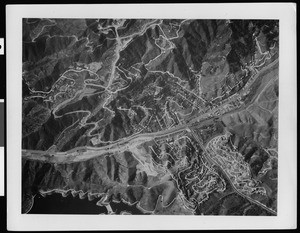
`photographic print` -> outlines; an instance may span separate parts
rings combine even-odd
[[[279,20],[241,19],[172,19],[66,18],[22,18],[22,214],[93,214],[126,215],[198,215],[277,216],[278,120],[279,72]]]

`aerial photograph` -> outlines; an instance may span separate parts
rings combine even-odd
[[[45,214],[136,215],[196,215],[247,216],[277,216],[278,125],[279,67],[279,20],[241,19],[180,19],[57,18],[23,18],[22,25],[22,190],[22,214]]]

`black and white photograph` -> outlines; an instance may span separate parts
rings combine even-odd
[[[282,121],[287,121],[280,112],[284,105],[281,95],[287,96],[283,81],[294,82],[294,73],[289,77],[285,76],[286,57],[282,58],[282,36],[287,28],[282,25],[280,17],[259,17],[255,14],[242,18],[233,14],[192,14],[189,18],[187,10],[173,15],[150,14],[128,17],[129,13],[102,13],[100,4],[98,18],[96,9],[91,15],[87,10],[75,17],[73,13],[51,13],[23,14],[18,17],[18,60],[15,64],[17,74],[10,74],[18,85],[13,97],[18,103],[13,109],[18,113],[8,120],[16,119],[19,137],[15,146],[17,166],[13,168],[19,172],[18,194],[16,214],[22,218],[57,218],[81,217],[91,219],[97,216],[110,217],[111,221],[124,218],[136,221],[140,218],[153,221],[154,216],[166,217],[171,222],[186,218],[197,222],[212,216],[212,223],[220,217],[233,220],[239,217],[245,221],[252,219],[271,220],[280,217],[282,206],[279,196],[286,189],[279,185],[285,161],[297,159],[281,146],[288,136],[281,129]],[[167,4],[162,8],[156,4],[157,10],[166,9]],[[9,43],[7,52],[14,47]],[[297,177],[290,176],[292,183]],[[292,168],[290,174],[296,174]]]
[[[278,75],[278,43],[279,27],[278,20],[230,20],[134,19],[23,19],[22,134],[22,213],[66,213],[74,211],[78,213],[89,211],[82,202],[97,201],[94,208],[90,208],[91,213],[120,214],[276,215],[277,205]],[[74,200],[68,196],[76,197],[85,201]],[[62,210],[66,204],[71,208]]]

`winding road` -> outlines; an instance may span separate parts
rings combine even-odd
[[[127,150],[131,147],[142,143],[148,141],[152,140],[155,138],[164,137],[170,134],[178,133],[189,129],[192,125],[197,124],[199,128],[199,126],[207,124],[214,120],[219,120],[225,115],[240,111],[248,106],[241,105],[240,107],[227,112],[224,114],[217,116],[210,116],[218,109],[214,109],[200,116],[196,116],[187,123],[176,126],[172,128],[156,132],[148,133],[140,133],[132,135],[126,138],[123,138],[103,147],[87,147],[89,146],[77,147],[65,152],[56,152],[36,150],[30,150],[22,149],[22,158],[27,159],[35,160],[39,160],[51,163],[69,163],[83,161],[96,157],[109,153],[121,152]],[[278,58],[269,64],[259,72],[255,76],[252,80],[251,85],[249,85],[247,89],[251,88],[254,83],[260,81],[257,79],[268,79],[261,82],[257,92],[253,97],[251,102],[248,104],[251,104],[256,98],[272,78],[276,78],[270,75],[265,78],[266,71],[269,69],[273,69],[278,63]],[[225,103],[217,108],[221,110],[226,103]]]

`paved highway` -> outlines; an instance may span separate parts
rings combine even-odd
[[[57,152],[34,150],[22,150],[22,157],[28,159],[45,161],[51,163],[69,163],[82,161],[110,153],[121,152],[144,142],[152,140],[159,137],[164,137],[170,134],[178,133],[189,129],[193,124],[204,125],[212,121],[212,120],[221,118],[225,115],[216,116],[209,116],[211,113],[216,111],[216,109],[212,109],[211,111],[200,116],[195,117],[185,124],[179,125],[173,128],[157,132],[149,133],[136,134],[116,141],[106,146],[100,147],[90,147],[86,146],[82,147],[78,147],[65,152]],[[259,72],[255,76],[252,80],[251,84],[255,83],[258,78],[264,78],[267,70],[272,68],[279,63],[277,59],[265,67]],[[265,86],[272,77],[273,76],[268,76],[267,79],[268,81],[261,82],[261,83],[258,89],[263,90]],[[224,114],[230,114],[234,112],[239,111],[247,106],[240,106],[242,107],[230,111]],[[253,98],[251,102],[252,103],[259,93],[259,90]],[[219,109],[224,108],[222,104],[219,108]]]

